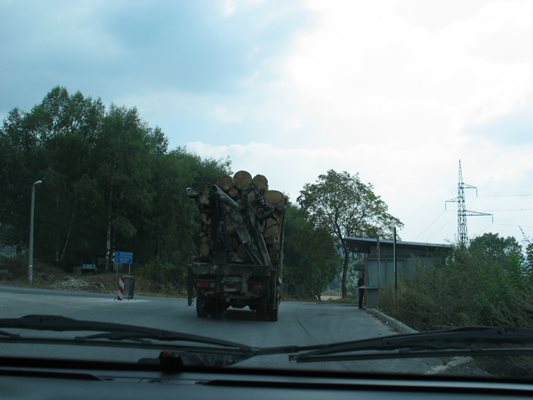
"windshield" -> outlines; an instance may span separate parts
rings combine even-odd
[[[81,2],[0,1],[1,66],[0,121],[0,315],[10,319],[39,314],[160,329],[235,342],[247,359],[232,365],[241,367],[525,378],[533,376],[527,341],[473,341],[469,338],[403,344],[391,350],[388,346],[343,350],[335,360],[288,357],[317,345],[465,327],[533,328],[533,146],[530,139],[533,122],[533,56],[529,49],[533,31],[533,3],[518,1],[280,1]],[[23,343],[10,334],[36,338],[72,338],[94,334],[80,329],[26,330],[7,322],[0,329],[0,355],[132,361],[159,355],[158,348],[128,348],[124,346],[147,339],[161,346],[160,338],[99,337],[111,346],[98,348],[79,343]],[[258,350],[281,346],[302,346],[278,352]],[[513,349],[514,353],[498,353],[493,349]],[[390,352],[385,360],[372,354]]]

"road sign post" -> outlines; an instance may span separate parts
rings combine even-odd
[[[128,264],[128,275],[130,275],[131,271],[131,266],[133,263],[133,252],[125,251],[116,251],[114,252],[113,253],[113,263],[115,264],[117,273],[117,284],[119,284],[119,265],[122,264]]]

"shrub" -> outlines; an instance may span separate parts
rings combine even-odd
[[[185,289],[186,281],[186,268],[175,265],[169,263],[165,263],[159,260],[153,260],[144,266],[138,269],[138,276],[145,281],[144,285],[148,290],[156,292],[170,290],[177,290],[181,291]]]
[[[453,250],[444,265],[430,268],[419,267],[415,279],[401,281],[395,297],[392,290],[382,294],[380,305],[387,312],[419,330],[439,329],[474,325],[491,326],[510,326],[533,327],[533,276],[523,265],[521,257],[517,253],[517,249],[513,242],[508,239],[500,239],[492,235],[487,238],[484,234],[478,241],[474,240],[469,248],[458,247]],[[495,246],[494,241],[499,244],[503,240],[507,242],[506,246]]]

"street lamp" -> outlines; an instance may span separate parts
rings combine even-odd
[[[28,272],[28,276],[30,284],[33,283],[33,248],[34,216],[35,194],[35,190],[36,186],[42,183],[42,180],[38,180],[33,183],[32,187],[31,200],[30,228],[29,241],[29,257]]]

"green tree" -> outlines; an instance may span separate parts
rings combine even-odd
[[[525,267],[528,272],[533,275],[533,242],[528,242],[526,245],[525,250],[526,254],[525,263]]]
[[[15,109],[10,112],[0,131],[0,147],[2,166],[0,174],[5,188],[3,200],[0,204],[0,221],[11,227],[10,241],[20,244],[26,243],[29,214],[30,192],[31,184],[38,179],[43,179],[45,184],[39,187],[36,211],[36,243],[40,244],[39,248],[41,257],[60,262],[69,246],[74,228],[81,217],[78,212],[80,208],[80,189],[85,190],[84,185],[79,184],[86,179],[81,172],[88,169],[89,149],[104,112],[104,108],[100,101],[86,98],[79,92],[71,96],[64,88],[58,87],[51,90],[42,101],[28,113]]]
[[[45,96],[42,102],[27,112],[15,109],[10,112],[0,128],[0,178],[4,184],[0,202],[0,222],[3,240],[25,247],[28,237],[31,184],[38,179],[43,179],[44,184],[39,186],[36,205],[35,253],[40,261],[53,262],[67,269],[106,254],[109,261],[112,250],[132,250],[135,254],[135,262],[165,265],[166,276],[181,276],[175,265],[184,265],[194,253],[197,208],[186,198],[185,189],[190,186],[209,186],[221,176],[230,173],[230,161],[204,160],[180,148],[169,152],[167,138],[159,128],[152,128],[142,121],[135,108],[111,106],[107,111],[100,100],[88,99],[78,92],[71,95],[65,88],[56,87]]]
[[[332,237],[324,228],[315,228],[312,223],[307,220],[303,210],[289,203],[286,213],[284,255],[284,264],[283,279],[286,293],[293,296],[315,297],[319,298],[324,289],[329,285],[338,272],[339,262],[339,256]]]
[[[199,219],[197,206],[186,196],[186,187],[202,187],[211,185],[220,177],[231,173],[229,161],[222,162],[209,159],[203,160],[199,157],[188,152],[183,148],[179,148],[152,160],[154,161],[151,185],[154,195],[151,202],[151,209],[145,224],[140,229],[139,240],[136,247],[144,253],[148,259],[154,259],[165,263],[178,264],[184,264],[188,262],[195,252],[195,240],[198,236],[199,228]]]
[[[314,184],[306,184],[297,199],[298,202],[314,225],[325,229],[334,237],[337,246],[342,255],[342,270],[341,289],[343,298],[347,297],[347,282],[350,259],[350,251],[343,239],[350,236],[392,237],[394,228],[399,228],[403,226],[399,219],[395,218],[387,212],[388,208],[385,202],[373,192],[372,184],[365,184],[360,180],[358,175],[351,175],[346,172],[339,173],[331,169],[325,174],[320,175]]]
[[[105,117],[95,143],[93,162],[93,170],[99,186],[98,192],[100,208],[97,216],[105,222],[105,251],[106,265],[109,266],[112,250],[117,246],[127,245],[129,240],[136,236],[140,226],[146,223],[154,193],[150,184],[152,172],[150,155],[157,150],[157,142],[153,137],[152,131],[140,118],[135,108],[129,109],[112,105]]]

